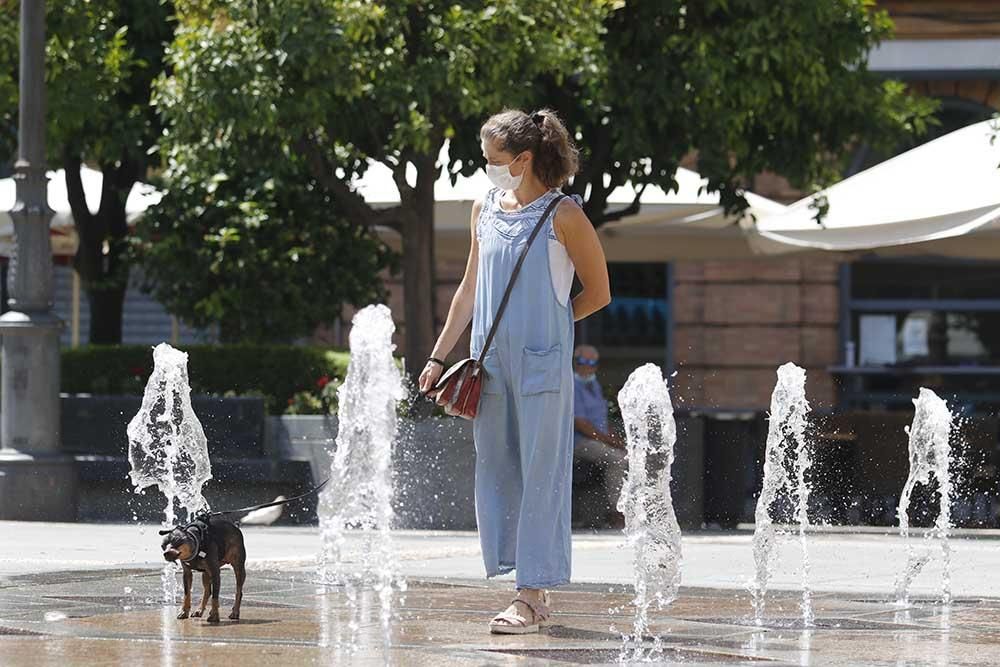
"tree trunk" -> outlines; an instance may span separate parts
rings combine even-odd
[[[434,262],[434,201],[433,184],[437,176],[436,155],[429,155],[416,158],[417,174],[417,185],[411,192],[412,202],[405,201],[410,197],[402,196],[404,204],[410,204],[411,215],[405,216],[402,231],[404,285],[405,353],[407,372],[415,381],[432,349],[437,331]]]
[[[86,292],[90,310],[90,328],[89,343],[94,344],[121,344],[122,338],[123,310],[129,272],[124,238],[90,239],[85,240],[84,235],[80,233],[80,241],[74,261],[74,267],[80,276],[82,287]],[[92,224],[100,225],[105,222],[101,211],[93,216]],[[124,218],[124,206],[120,216]]]
[[[8,266],[7,262],[5,261],[0,262],[0,314],[6,313],[8,309],[8,301],[9,297],[7,284]]]
[[[67,193],[79,239],[78,249],[74,259],[74,267],[79,275],[90,306],[90,344],[120,344],[122,340],[123,309],[129,273],[127,258],[127,238],[128,232],[125,203],[129,192],[138,178],[139,165],[125,158],[117,165],[102,165],[103,181],[100,204],[97,213],[91,213],[84,191],[80,174],[81,162],[79,157],[67,152],[64,162],[66,177]]]
[[[236,344],[242,342],[247,342],[243,338],[243,331],[242,320],[239,314],[232,314],[223,318],[219,324],[219,339],[222,344]]]
[[[112,287],[108,289],[87,289],[87,296],[90,313],[90,328],[89,339],[92,344],[120,344],[122,340],[122,330],[123,308],[126,290],[124,287]]]

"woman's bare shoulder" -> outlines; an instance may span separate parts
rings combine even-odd
[[[470,219],[470,226],[474,234],[477,227],[479,218],[483,207],[483,199],[478,199],[473,202]]]
[[[576,231],[586,228],[592,228],[592,224],[583,209],[578,197],[570,196],[563,199],[558,205],[553,222],[556,234],[560,241],[564,239],[566,234],[572,234]]]

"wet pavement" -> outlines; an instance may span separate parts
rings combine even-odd
[[[244,666],[313,664],[486,665],[599,664],[616,662],[621,644],[620,631],[629,630],[628,591],[622,586],[576,584],[553,594],[554,624],[539,635],[495,636],[487,632],[487,620],[510,600],[508,585],[495,582],[451,580],[413,580],[396,596],[388,636],[383,631],[374,594],[362,592],[352,607],[343,588],[319,585],[312,567],[250,570],[239,622],[226,619],[234,582],[228,569],[223,571],[222,622],[214,625],[198,618],[176,620],[177,607],[161,604],[160,572],[156,569],[73,571],[15,575],[0,580],[0,665],[138,665],[231,664]],[[758,628],[748,616],[751,602],[747,593],[689,588],[663,612],[653,614],[652,631],[664,639],[664,664],[735,665],[754,663],[805,665],[996,665],[996,649],[1000,647],[1000,600],[959,599],[947,610],[932,602],[918,602],[903,610],[881,599],[825,593],[815,595],[816,628],[801,628],[797,594],[781,592],[769,600],[766,627]]]
[[[210,624],[200,618],[176,619],[179,606],[162,604],[160,565],[153,527],[0,523],[0,666],[41,665],[299,665],[495,665],[604,664],[617,662],[623,633],[631,629],[629,606],[630,553],[622,549],[620,535],[574,535],[574,578],[579,582],[553,593],[554,625],[535,636],[490,636],[486,623],[510,602],[512,581],[483,580],[474,534],[401,532],[395,536],[400,570],[407,578],[407,590],[395,592],[388,633],[380,622],[378,598],[368,590],[352,601],[344,588],[319,584],[315,563],[316,529],[247,529],[248,576],[240,621],[227,620],[234,584],[230,569],[222,571],[222,623]],[[993,537],[954,540],[955,601],[948,610],[930,600],[937,582],[931,567],[907,609],[888,602],[901,544],[888,536],[859,532],[811,537],[816,627],[802,628],[796,590],[778,591],[769,596],[764,627],[755,627],[745,583],[751,563],[748,534],[685,535],[684,587],[677,602],[651,616],[651,631],[664,641],[660,664],[735,665],[993,665],[1000,645],[1000,585],[988,576],[1000,561],[1000,543]],[[777,578],[790,590],[797,579],[795,544],[785,544]],[[200,599],[200,579],[195,577],[194,604]]]

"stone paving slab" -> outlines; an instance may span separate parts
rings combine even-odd
[[[230,569],[223,571],[222,622],[216,626],[199,619],[176,620],[177,606],[162,604],[158,542],[153,526],[0,523],[0,660],[0,665],[248,665],[501,665],[613,664],[618,659],[622,633],[631,629],[631,556],[618,533],[574,535],[574,584],[554,592],[555,624],[542,634],[516,637],[490,635],[486,623],[511,600],[511,578],[484,580],[475,534],[404,531],[394,533],[394,551],[409,588],[392,599],[395,613],[386,634],[378,617],[378,602],[371,592],[362,593],[353,607],[344,589],[318,583],[315,560],[319,540],[315,528],[245,528],[250,567],[240,622],[225,620],[234,587]],[[664,640],[660,664],[735,665],[991,665],[1000,646],[1000,583],[990,576],[1000,559],[996,536],[966,536],[953,542],[954,603],[947,610],[932,600],[939,586],[933,563],[917,582],[914,604],[902,609],[889,601],[895,573],[905,550],[902,542],[888,534],[823,532],[810,538],[816,627],[804,628],[800,616],[798,544],[792,538],[782,542],[774,580],[776,593],[768,599],[764,628],[754,625],[746,584],[752,565],[749,534],[689,534],[684,538],[684,587],[677,601],[651,616],[651,632]],[[194,601],[200,600],[200,581],[196,581]]]
[[[197,619],[176,620],[177,606],[160,604],[160,572],[154,569],[54,572],[8,576],[0,584],[0,665],[180,665],[184,664],[285,665],[498,665],[607,664],[617,662],[621,632],[631,629],[630,590],[618,585],[574,584],[553,594],[556,623],[541,634],[515,637],[490,635],[485,624],[511,597],[504,583],[457,579],[410,581],[407,590],[393,598],[394,616],[386,635],[378,618],[378,602],[373,592],[362,592],[353,608],[343,588],[319,584],[313,567],[290,566],[283,569],[259,569],[249,574],[240,621],[225,620],[233,584],[228,568],[223,574],[223,621],[216,625]],[[652,615],[651,632],[663,638],[662,664],[731,665],[774,664],[870,665],[993,664],[1000,641],[1000,601],[982,598],[960,600],[947,611],[935,603],[921,601],[902,609],[884,599],[825,593],[815,595],[816,628],[801,627],[798,594],[777,592],[768,602],[765,627],[757,627],[749,616],[750,602],[747,593],[686,587],[673,605]]]
[[[57,524],[0,521],[0,576],[66,570],[95,570],[108,568],[157,567],[161,563],[157,525]],[[886,531],[833,532],[821,529],[809,538],[812,588],[819,591],[882,596],[892,593],[894,582],[905,556],[905,545],[898,537]],[[407,577],[425,579],[444,578],[483,579],[484,575],[477,537],[474,532],[393,531],[394,551],[400,572]],[[753,569],[751,532],[732,533],[687,533],[683,540],[683,584],[690,586],[745,591]],[[1000,597],[1000,578],[982,575],[1000,569],[1000,539],[995,531],[961,531],[952,542],[952,586],[954,595]],[[633,578],[630,554],[620,533],[611,531],[603,533],[580,533],[573,536],[573,581],[583,583],[630,584]],[[312,565],[320,546],[317,527],[244,527],[250,569]],[[801,585],[801,554],[796,537],[780,540],[771,587],[776,590],[798,590]],[[931,597],[940,590],[940,568],[937,552],[917,538],[917,549],[932,549],[935,558],[912,584],[914,593]]]

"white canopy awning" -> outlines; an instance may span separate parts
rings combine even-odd
[[[599,233],[608,261],[654,262],[681,259],[753,258],[754,253],[736,219],[724,215],[718,195],[703,191],[708,181],[693,171],[681,167],[676,174],[678,189],[669,193],[653,185],[642,190],[639,213],[600,227]],[[463,261],[469,253],[471,213],[474,201],[483,197],[492,186],[484,172],[480,170],[468,177],[459,176],[453,186],[449,174],[443,172],[435,185],[435,253],[438,260]],[[370,205],[391,206],[399,203],[399,195],[390,170],[376,162],[354,186]],[[616,188],[609,196],[610,209],[624,208],[633,202],[636,191],[630,184]],[[758,216],[783,210],[783,204],[748,193],[752,213]],[[386,229],[381,236],[391,247],[400,248],[400,240],[397,234]],[[446,146],[440,158],[440,164],[448,164]],[[416,174],[409,174],[411,182]]]
[[[71,256],[75,254],[78,240],[67,193],[64,169],[48,172],[47,198],[49,207],[55,212],[50,224],[53,254],[59,256]],[[13,178],[0,179],[0,256],[9,256],[14,246],[14,235],[13,222],[9,214],[16,201],[15,183]],[[150,185],[143,183],[135,183],[126,202],[126,217],[130,226],[148,208],[160,200],[162,194]],[[103,182],[103,173],[83,165],[81,169],[81,178],[88,206],[95,214],[99,206]]]
[[[600,227],[599,234],[609,261],[655,262],[683,259],[753,258],[754,251],[743,228],[723,212],[717,195],[704,191],[707,181],[691,170],[680,168],[676,175],[678,189],[669,193],[653,185],[642,190],[639,213]],[[491,186],[483,170],[469,177],[459,176],[453,186],[449,174],[443,173],[435,185],[435,254],[442,260],[465,260],[469,249],[469,227],[473,202],[486,194]],[[51,222],[53,254],[71,257],[76,252],[77,238],[66,192],[64,171],[49,172],[48,201],[55,214]],[[391,206],[399,203],[398,191],[389,168],[376,162],[354,186],[372,206]],[[15,203],[14,179],[0,179],[0,256],[10,255],[14,242],[12,222],[7,212]],[[163,195],[147,184],[134,185],[127,202],[127,214],[130,224]],[[101,172],[83,167],[82,177],[88,203],[95,212],[99,203],[103,177]],[[748,192],[752,213],[759,217],[783,210],[785,206]],[[615,189],[609,197],[610,209],[623,208],[632,203],[636,191],[630,184]],[[399,235],[390,230],[382,230],[381,236],[391,247],[400,248]],[[446,164],[447,153],[443,153],[441,163]]]
[[[783,211],[760,217],[749,239],[757,251],[771,254],[808,249],[832,251],[877,251],[884,254],[931,254],[1000,259],[1000,138],[993,141],[995,122],[984,121],[953,132],[899,155],[791,205]],[[815,205],[824,198],[830,208],[820,224],[815,221]]]

